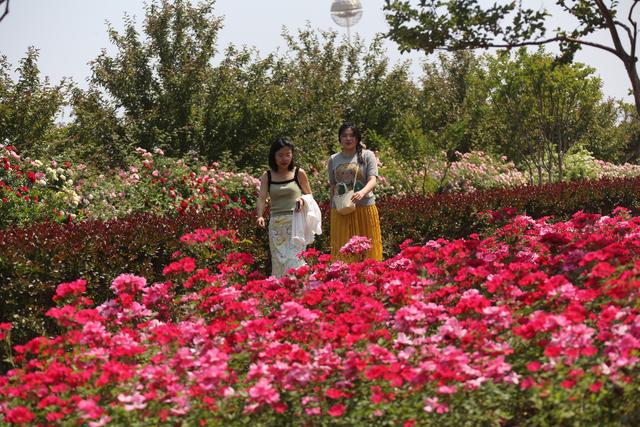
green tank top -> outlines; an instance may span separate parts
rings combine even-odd
[[[303,194],[297,180],[297,175],[298,171],[296,168],[293,179],[285,181],[272,181],[270,171],[268,171],[269,187],[269,193],[271,201],[271,216],[290,215],[294,212],[296,200]]]

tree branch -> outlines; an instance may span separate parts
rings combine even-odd
[[[600,10],[606,22],[614,44],[617,56],[622,59],[625,64],[627,64],[629,60],[629,57],[622,44],[610,10],[606,6],[602,0],[594,0]]]
[[[616,20],[615,22],[614,20],[615,25],[616,25],[623,28],[629,37],[629,38],[631,42],[633,41],[633,37],[631,29],[625,24],[621,22]]]
[[[624,59],[617,50],[608,46],[598,43],[592,42],[585,40],[577,39],[565,36],[558,36],[543,40],[537,40],[525,41],[517,43],[500,44],[492,43],[488,43],[481,46],[476,46],[479,48],[508,48],[506,49],[528,46],[537,46],[555,42],[565,41],[567,42],[589,46],[607,51],[615,55],[621,59]],[[439,50],[448,51],[459,50],[449,47],[436,49]],[[467,47],[473,48],[473,46],[469,46]]]
[[[8,15],[9,11],[9,0],[0,0],[0,5],[2,5],[2,3],[5,3],[5,9],[3,13],[0,17],[0,21],[1,21]]]
[[[629,11],[628,19],[631,23],[633,27],[633,35],[631,38],[631,55],[634,59],[636,56],[636,47],[638,30],[637,27],[637,22],[633,19],[633,15],[634,9],[640,2],[639,0],[635,0]]]
[[[624,59],[624,57],[618,50],[602,44],[588,41],[586,40],[575,39],[570,37],[564,37],[563,39],[569,42],[580,44],[597,48],[607,51],[615,55],[621,59]],[[622,48],[622,52],[625,53],[625,52]]]
[[[632,16],[633,14],[634,9],[640,2],[639,0],[634,0],[634,2],[630,9],[628,17],[628,20],[633,24],[634,28],[638,26],[637,25],[636,21],[634,21]]]

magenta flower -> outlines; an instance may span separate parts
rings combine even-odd
[[[17,424],[26,424],[31,422],[35,417],[35,416],[27,407],[23,406],[16,406],[16,407],[9,409],[5,412],[4,420],[7,422]]]
[[[56,293],[53,298],[54,301],[57,301],[69,295],[74,296],[79,296],[83,294],[86,290],[86,282],[83,278],[75,281],[67,283],[62,283],[58,285],[56,289]]]
[[[328,410],[328,414],[334,417],[338,417],[342,416],[345,412],[346,408],[344,404],[335,404]]]
[[[100,417],[104,411],[101,407],[99,407],[95,401],[91,399],[82,399],[77,403],[77,407],[81,414],[81,418],[86,419],[95,419]]]
[[[146,287],[146,279],[132,274],[122,274],[113,280],[111,287],[114,291],[116,295],[127,294],[131,295],[135,295]]]
[[[12,324],[8,322],[2,322],[4,323],[0,323],[0,340],[4,339],[8,333],[12,328]]]
[[[249,397],[255,402],[259,404],[266,403],[271,404],[278,402],[280,400],[280,396],[269,380],[265,378],[261,378],[257,383],[248,390]]]
[[[425,398],[425,404],[423,408],[425,412],[430,413],[435,412],[439,414],[443,414],[448,412],[448,407],[446,404],[440,403],[438,397],[431,398]]]

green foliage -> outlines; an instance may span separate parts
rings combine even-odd
[[[503,5],[496,3],[486,8],[479,5],[477,0],[456,0],[452,1],[434,0],[421,1],[418,7],[412,5],[410,1],[402,0],[386,0],[384,8],[390,29],[388,35],[399,44],[402,50],[420,49],[429,54],[441,49],[454,51],[472,48],[483,48],[494,47],[499,44],[517,43],[523,40],[540,38],[545,35],[545,20],[548,14],[545,10],[524,8],[515,2],[508,2]],[[511,24],[505,23],[510,18]]]
[[[482,74],[482,65],[480,59],[471,53],[465,52],[457,52],[448,56],[443,54],[439,55],[437,63],[424,63],[422,82],[422,92],[420,97],[422,126],[432,144],[442,150],[452,153],[456,151],[467,152],[475,148],[476,139],[474,135],[478,119],[482,114],[482,107],[485,102],[482,95],[478,95],[479,87],[477,83],[478,76]]]
[[[613,127],[608,126],[604,126],[598,130],[597,134],[585,141],[589,150],[593,152],[595,157],[611,162],[627,162],[633,159],[640,150],[640,119],[637,111],[632,105],[612,99],[610,108],[616,111],[615,115],[617,126]],[[590,143],[592,140],[600,142],[595,144]],[[606,124],[606,118],[599,123]],[[608,103],[602,108],[606,111]]]
[[[21,152],[29,155],[36,156],[44,152],[57,136],[55,120],[61,109],[65,104],[65,98],[68,88],[66,83],[62,82],[56,86],[52,86],[47,78],[41,80],[40,73],[37,63],[39,52],[31,46],[17,68],[18,79],[15,83],[10,77],[10,67],[5,56],[0,56],[0,142],[21,147]]]
[[[215,42],[222,21],[213,15],[213,1],[196,5],[180,0],[173,1],[163,0],[147,4],[143,38],[137,31],[134,20],[125,16],[125,27],[121,34],[110,26],[108,35],[118,51],[113,58],[104,49],[92,64],[92,85],[108,94],[110,103],[106,111],[120,110],[124,115],[122,122],[128,138],[137,142],[138,146],[150,150],[155,147],[161,147],[170,155],[182,156],[200,144],[203,138],[204,114],[203,107],[207,91],[206,83],[210,70],[210,63],[215,52]],[[93,106],[100,104],[94,101]]]
[[[529,173],[531,180],[540,183],[557,179],[562,180],[564,173],[564,157],[571,147],[584,141],[592,141],[593,146],[597,144],[593,134],[602,134],[603,116],[612,111],[604,109],[600,78],[593,76],[594,70],[581,64],[555,65],[552,56],[542,50],[532,54],[521,48],[514,56],[506,53],[495,57],[487,57],[488,69],[486,82],[489,108],[482,125],[484,138],[491,142],[493,152],[505,154]],[[611,125],[611,113],[607,119]]]
[[[192,151],[211,161],[231,158],[236,168],[255,171],[264,167],[269,144],[276,136],[287,135],[299,146],[299,162],[305,169],[324,169],[324,161],[337,145],[337,129],[344,120],[348,119],[362,126],[365,135],[370,131],[400,143],[421,141],[420,131],[414,128],[415,120],[405,118],[406,112],[417,108],[417,89],[410,79],[407,63],[391,68],[378,39],[367,48],[360,39],[350,43],[333,32],[314,31],[309,26],[294,33],[283,31],[286,51],[261,58],[253,49],[228,46],[216,62],[215,43],[221,20],[213,15],[213,1],[196,6],[186,1],[154,1],[147,8],[143,34],[137,32],[133,21],[125,16],[125,29],[120,33],[110,28],[110,39],[117,49],[115,56],[103,51],[92,64],[93,72],[91,88],[85,93],[76,89],[73,99],[76,119],[69,133],[82,146],[76,152],[96,159],[111,155],[117,160],[134,145],[150,150],[154,147],[161,147],[170,155],[182,156]]]
[[[405,0],[385,0],[386,19],[390,28],[386,36],[397,42],[402,51],[420,50],[428,54],[441,50],[453,52],[479,48],[504,48],[508,50],[524,46],[538,46],[554,43],[560,48],[560,55],[553,61],[555,65],[570,64],[576,51],[585,46],[603,50],[614,55],[623,63],[634,92],[636,112],[640,114],[640,78],[637,70],[636,37],[631,29],[636,27],[636,19],[633,15],[638,2],[595,2],[560,0],[554,1],[561,10],[572,18],[575,26],[572,30],[557,28],[552,36],[546,36],[546,30],[549,26],[550,12],[538,5],[531,5],[526,2],[511,2],[487,4],[478,0],[428,0],[416,2]],[[604,29],[611,37],[610,45],[589,40],[587,36]],[[636,158],[640,152],[639,145],[636,139],[628,144],[626,151]],[[562,154],[558,155],[560,175],[562,175]]]
[[[444,166],[443,162],[436,162],[436,158],[418,157],[414,160],[400,161],[393,151],[385,150],[379,153],[381,163],[380,170],[379,184],[376,190],[376,194],[393,196],[420,195],[424,196],[436,192],[439,187],[439,182],[433,173],[433,167]]]
[[[568,154],[565,159],[565,177],[569,180],[590,179],[595,179],[598,175],[599,169],[596,163],[596,160],[588,150],[582,147],[579,147]]]
[[[103,170],[116,166],[124,166],[127,155],[137,146],[135,142],[128,139],[126,131],[117,114],[115,106],[108,104],[104,97],[98,90],[91,88],[85,91],[74,87],[71,92],[71,98],[70,102],[73,109],[73,121],[69,124],[67,132],[67,143],[57,149],[56,154],[61,155],[76,163],[85,163]]]
[[[362,125],[362,129],[371,149],[377,150],[382,148],[380,139],[385,140],[400,152],[410,156],[425,151],[426,147],[426,140],[418,118],[419,102],[419,90],[411,80],[407,63],[402,63],[390,68],[388,59],[383,55],[380,40],[375,40],[364,53],[361,60],[350,65],[358,68],[358,77],[350,91],[345,94],[349,120]]]
[[[281,100],[289,115],[285,118],[295,142],[302,143],[302,164],[312,164],[317,166],[324,161],[337,142],[337,130],[349,111],[349,98],[352,85],[357,77],[357,64],[363,49],[362,43],[357,41],[350,46],[345,40],[339,40],[336,32],[324,32],[316,33],[308,27],[298,32],[297,39],[285,31],[284,35],[288,51],[282,59],[281,64],[274,72],[280,84],[287,88],[286,99]]]

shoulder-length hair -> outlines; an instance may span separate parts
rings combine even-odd
[[[270,148],[268,160],[269,162],[269,166],[272,171],[277,171],[278,168],[276,160],[276,152],[282,148],[288,147],[292,152],[292,159],[289,165],[288,170],[293,170],[295,166],[295,149],[294,145],[288,137],[278,137],[272,144]]]

